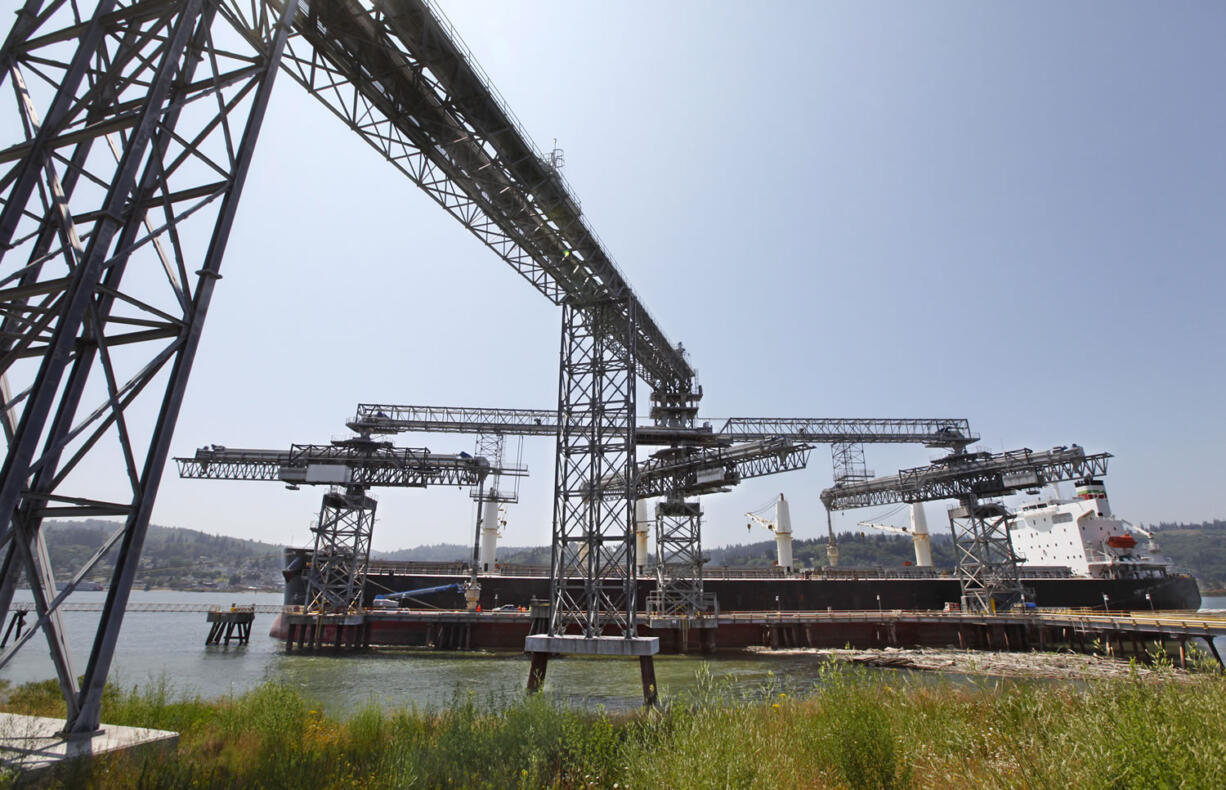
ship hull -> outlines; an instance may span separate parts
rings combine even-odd
[[[931,578],[811,579],[786,577],[755,579],[713,579],[704,581],[704,592],[714,594],[721,611],[760,611],[780,609],[787,611],[896,609],[939,610],[960,602],[961,588],[955,578]],[[1102,608],[1105,601],[1112,610],[1194,610],[1200,607],[1200,593],[1194,580],[1180,574],[1147,579],[1105,579],[1071,578],[1022,580],[1028,600],[1041,607]],[[543,577],[481,576],[480,605],[487,610],[506,604],[526,606],[532,601],[549,599],[549,580]],[[383,592],[419,589],[465,581],[463,575],[375,575],[368,577],[367,598]],[[430,597],[429,605],[445,608],[463,608],[465,599],[459,592]],[[649,593],[656,589],[655,579],[640,579],[637,596],[641,609]]]
[[[896,609],[939,610],[960,602],[960,584],[953,576],[892,577],[877,569],[840,569],[838,578],[805,575],[740,578],[706,578],[703,591],[715,595],[721,612],[781,610],[788,611]],[[1196,610],[1202,600],[1194,578],[1180,574],[1163,574],[1144,578],[1099,579],[1075,577],[1022,579],[1028,602],[1044,607],[1109,608],[1116,610]],[[549,599],[549,579],[543,575],[501,574],[481,575],[479,604],[485,611],[504,605],[528,606],[531,601]],[[368,574],[364,599],[367,605],[379,594],[428,588],[468,581],[468,576],[452,566],[445,572],[410,571],[382,562]],[[459,592],[432,595],[420,602],[405,602],[410,607],[464,608],[466,599]],[[301,574],[287,574],[286,604],[304,604],[305,585]],[[641,609],[656,586],[655,578],[638,579],[637,599]]]

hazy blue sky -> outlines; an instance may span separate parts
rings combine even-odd
[[[671,340],[684,342],[700,372],[706,416],[957,416],[969,418],[989,450],[1072,443],[1117,454],[1107,481],[1116,511],[1135,522],[1226,517],[1221,448],[1226,441],[1222,356],[1226,242],[1226,7],[1220,3],[688,3],[452,2],[443,7],[502,95],[543,150],[557,138],[584,212]],[[558,311],[284,76],[270,110],[176,436],[176,455],[208,443],[267,448],[339,437],[357,402],[550,407],[556,403]],[[275,484],[184,482],[168,471],[153,521],[248,537],[305,544],[321,490],[290,492]],[[825,531],[817,494],[830,483],[829,452],[821,446],[806,471],[761,480],[704,500],[708,545],[769,537],[746,532],[743,514],[781,491],[789,497],[798,538]],[[463,490],[382,492],[375,548],[471,540],[472,507]],[[553,441],[535,439],[525,452],[532,473],[503,540],[514,544],[548,542]],[[869,463],[879,474],[928,461],[934,450],[869,447]],[[469,438],[438,436],[402,440],[438,451],[472,450]],[[943,510],[931,506],[933,527],[944,525]],[[843,528],[872,513],[841,515]]]

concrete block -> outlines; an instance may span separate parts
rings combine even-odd
[[[92,736],[65,737],[61,732],[65,722],[61,719],[0,713],[0,763],[19,772],[26,779],[41,775],[75,759],[89,758],[109,753],[140,748],[172,748],[177,745],[179,733],[168,731],[103,724],[100,732]]]
[[[637,637],[629,638],[612,636],[586,637],[575,635],[554,636],[544,635],[532,635],[525,639],[525,652],[564,655],[625,656],[637,656],[654,655],[659,652],[659,637]]]

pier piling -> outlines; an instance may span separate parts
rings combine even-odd
[[[211,624],[210,632],[206,640],[206,645],[218,645],[223,643],[228,646],[233,638],[240,645],[245,645],[249,642],[252,623],[254,619],[254,606],[231,606],[228,610],[224,610],[219,607],[206,613],[206,622]]]

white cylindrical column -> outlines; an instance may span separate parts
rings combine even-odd
[[[490,500],[483,503],[483,508],[480,551],[479,563],[482,571],[492,571],[496,562],[496,551],[499,525],[498,518],[498,502]]]
[[[913,503],[910,510],[910,523],[913,540],[917,566],[924,567],[932,567],[931,543],[927,525],[925,511],[922,503]]]
[[[777,547],[778,566],[790,573],[792,569],[792,532],[789,508],[784,496],[780,494],[776,507],[776,522],[775,535]]]
[[[637,499],[635,511],[636,564],[638,571],[642,572],[646,569],[648,557],[648,544],[649,528],[648,507],[646,499]]]

